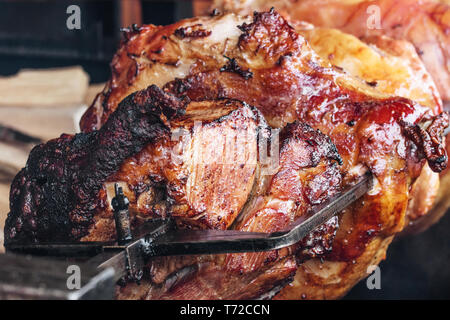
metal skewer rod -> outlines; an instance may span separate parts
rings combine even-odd
[[[266,251],[277,249],[292,245],[301,240],[312,231],[364,195],[372,187],[372,175],[368,170],[354,185],[350,186],[336,196],[332,198],[324,205],[313,210],[307,216],[298,219],[282,231],[270,233],[261,233],[224,230],[180,230],[164,233],[160,236],[155,238],[151,238],[147,241],[143,240],[141,244],[144,252],[148,256],[161,256],[174,255],[224,253],[232,253]]]

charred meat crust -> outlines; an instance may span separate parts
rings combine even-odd
[[[161,55],[162,49],[167,42],[170,35],[176,30],[177,26],[174,25],[170,30],[164,30],[160,33],[157,31],[161,28],[151,25],[145,25],[138,27],[134,25],[130,28],[126,28],[122,29],[124,38],[121,42],[121,48],[113,57],[111,64],[111,78],[104,90],[97,95],[91,107],[91,112],[85,112],[80,121],[80,127],[82,132],[90,132],[100,129],[99,123],[104,124],[110,115],[127,95],[127,87],[122,86],[126,83],[128,87],[134,82],[141,71],[142,67],[139,63],[137,58],[143,56],[150,61],[157,61]],[[146,35],[151,35],[151,39],[156,42],[155,46],[150,45],[147,51],[142,50],[142,46],[148,44],[148,42],[141,42]]]
[[[421,150],[425,159],[427,159],[430,168],[435,172],[440,172],[446,169],[447,165],[447,156],[445,148],[442,142],[443,131],[449,124],[449,118],[447,113],[444,112],[432,119],[432,121],[428,128],[425,130],[418,125],[413,125],[402,120],[400,121],[400,125],[402,126],[404,134]]]
[[[407,41],[413,45],[417,53],[422,59],[424,64],[436,83],[443,100],[450,100],[450,75],[448,67],[450,60],[450,26],[448,18],[450,7],[449,2],[428,0],[421,1],[411,0],[374,0],[348,1],[330,0],[326,1],[306,0],[279,0],[275,1],[265,0],[250,0],[246,1],[226,0],[216,0],[213,5],[223,11],[232,12],[242,15],[250,14],[255,10],[259,11],[266,10],[272,5],[276,3],[276,9],[291,21],[309,23],[317,27],[334,28],[364,40],[368,37],[381,35],[398,40]],[[367,9],[376,5],[379,9],[381,28],[367,28]]]
[[[331,149],[326,152],[334,163],[318,163],[316,169],[323,175],[307,184],[308,190],[293,190],[304,196],[301,200],[287,202],[291,204],[309,206],[325,201],[326,197],[337,190],[341,182],[340,173],[353,169],[355,165],[362,163],[373,171],[380,183],[381,189],[376,195],[367,195],[364,200],[348,210],[353,223],[342,224],[338,232],[333,224],[324,230],[325,234],[312,235],[304,244],[309,252],[299,249],[298,259],[328,252],[332,237],[337,234],[333,244],[334,259],[341,261],[351,261],[362,254],[370,240],[377,235],[385,236],[398,232],[405,212],[404,205],[407,201],[409,182],[415,179],[415,175],[406,176],[405,159],[410,156],[404,149],[405,140],[399,129],[399,118],[408,118],[415,127],[421,120],[423,109],[406,99],[382,99],[376,95],[372,96],[340,81],[343,75],[325,66],[303,40],[279,14],[272,12],[256,13],[252,23],[242,25],[238,45],[229,51],[212,52],[213,60],[202,59],[201,50],[186,57],[197,61],[192,65],[183,65],[190,68],[188,76],[173,86],[174,93],[196,101],[221,98],[232,98],[242,100],[256,106],[266,117],[269,123],[282,127],[288,122],[299,120],[320,129],[331,136],[343,158],[343,169],[337,170],[335,161],[340,161]],[[142,53],[142,60],[148,61],[148,66],[155,64],[176,66],[190,44],[198,43],[205,47],[201,39],[193,41],[180,39],[174,34],[175,30],[187,26],[185,22],[167,27],[144,26],[130,33],[112,64],[113,76],[104,93],[99,96],[98,100],[83,117],[82,127],[85,132],[107,125],[117,104],[129,90],[134,90],[140,85],[138,75],[147,66],[136,58]],[[176,284],[177,292],[163,292],[162,296],[193,298],[195,294],[205,297],[216,297],[207,294],[214,290],[208,284],[215,283],[216,277],[227,276],[222,267],[215,266],[202,285],[201,273],[194,280],[194,285],[189,288],[189,281]],[[31,174],[26,169],[15,179],[21,181],[24,192],[21,208],[21,219],[33,211],[29,203],[39,203],[39,195],[33,199],[34,191],[30,191],[34,182],[29,180]],[[288,255],[292,258],[293,251],[281,250],[248,261],[261,262],[264,267],[254,272],[266,272],[270,276],[273,263]],[[77,214],[87,206],[88,193],[75,208],[67,208],[72,213],[68,219],[68,232],[76,234],[84,214]],[[253,76],[247,78],[228,72],[220,72],[220,67],[223,63],[223,54],[234,57],[240,69],[251,70]],[[269,215],[264,216],[261,225],[264,231],[275,230],[288,220],[271,207],[273,225],[268,224]],[[258,265],[237,259],[230,269],[233,274],[242,274]],[[288,182],[293,181],[298,185],[295,171],[290,169],[280,173],[278,187],[289,187]],[[239,284],[235,277],[233,282],[218,287],[224,289],[235,290],[233,297],[238,297],[241,292],[248,298],[252,297],[245,286],[240,291],[233,286]],[[161,110],[158,120],[164,133],[163,119],[177,113],[178,107]],[[287,278],[285,272],[269,280],[260,274],[266,281],[263,291],[281,279]],[[440,156],[433,158],[435,146],[426,142],[432,155],[427,157],[440,163]],[[69,168],[69,183],[78,182],[76,173]],[[100,189],[99,204],[90,201],[93,210],[104,205]],[[443,124],[436,121],[428,133],[438,132]],[[305,142],[307,150],[316,150],[313,142]],[[67,196],[77,202],[76,194],[70,189]],[[89,166],[89,156],[80,156],[85,166]],[[307,154],[308,163],[317,163],[314,156]],[[56,167],[68,157],[62,156],[56,165],[53,161],[50,166]],[[94,132],[88,145],[95,142],[99,133]],[[26,223],[30,234],[36,220]],[[295,271],[296,265],[289,265],[289,274]],[[24,239],[36,239],[35,234],[27,238],[21,234]],[[330,183],[331,187],[323,186],[322,181]],[[142,129],[138,126],[131,129],[138,131]],[[172,91],[169,84],[165,91]],[[9,226],[15,225],[15,221],[10,221]],[[112,172],[118,168],[108,168]],[[352,127],[346,126],[352,121]],[[281,192],[289,196],[290,192]],[[76,228],[70,226],[76,222]]]
[[[253,76],[253,73],[249,70],[242,69],[237,62],[235,58],[230,58],[225,56],[225,57],[228,61],[227,62],[224,66],[220,68],[220,72],[230,72],[235,73],[247,80]]]
[[[124,100],[99,131],[78,134],[74,136],[66,135],[35,147],[30,154],[26,167],[21,170],[12,183],[10,195],[10,210],[5,227],[5,243],[22,242],[70,241],[79,239],[87,234],[89,227],[92,223],[95,210],[104,205],[104,199],[99,193],[107,177],[118,170],[123,161],[140,150],[148,143],[168,133],[161,119],[165,117],[171,117],[183,110],[185,104],[178,99],[163,92],[154,85],[145,90],[131,95]]]
[[[180,38],[182,39],[187,38],[202,38],[207,37],[211,35],[211,31],[203,29],[201,24],[197,24],[190,26],[186,27],[182,27],[175,30],[174,34]]]
[[[329,136],[324,135],[320,130],[315,130],[311,127],[309,125],[297,122],[295,122],[285,126],[282,131],[281,136],[281,140],[285,144],[287,140],[286,137],[303,140],[315,151],[310,153],[312,157],[310,165],[313,167],[317,166],[323,157],[332,160],[336,161],[339,165],[343,165],[343,161],[336,147],[331,140]]]
[[[297,262],[299,265],[304,261],[308,259],[313,258],[324,256],[332,251],[332,247],[333,241],[336,235],[337,230],[339,226],[339,220],[337,216],[335,216],[317,228],[301,240],[300,249],[296,254]]]
[[[120,29],[124,38],[124,41],[128,41],[130,40],[132,36],[139,34],[139,33],[143,29],[136,24],[132,24],[131,27],[123,28]]]

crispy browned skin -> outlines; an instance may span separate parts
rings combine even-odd
[[[307,21],[324,28],[313,28],[309,31],[298,30],[304,35],[314,49],[321,57],[376,86],[376,90],[405,97],[431,107],[430,101],[435,105],[441,105],[435,86],[415,56],[419,56],[434,79],[443,99],[450,100],[450,35],[450,6],[448,1],[385,0],[377,1],[353,0],[297,0],[293,1],[279,0],[217,0],[208,2],[201,0],[195,8],[194,13],[198,15],[208,13],[214,8],[222,11],[249,14],[256,10],[267,10],[273,6],[294,23],[301,24]],[[449,206],[447,191],[450,183],[450,175],[441,174],[440,179],[425,166],[422,176],[414,183],[412,193],[419,196],[412,196],[408,208],[407,227],[406,234],[424,230],[443,216]],[[368,23],[374,23],[374,12],[380,8],[380,29],[369,28]],[[351,38],[351,33],[372,47],[376,46],[377,51],[365,46]],[[408,46],[409,40],[417,54],[413,54]],[[381,55],[381,59],[374,59],[374,55]],[[350,34],[339,33],[338,29]],[[392,56],[402,58],[395,60]]]
[[[442,103],[440,95],[432,78],[428,72],[412,44],[403,40],[398,40],[382,35],[377,35],[359,38],[336,29],[317,27],[305,22],[298,22],[293,24],[297,32],[304,36],[311,47],[321,58],[328,61],[333,65],[340,67],[346,72],[361,79],[378,91],[386,94],[405,97],[431,109],[435,115],[442,112]]]
[[[282,229],[315,206],[321,204],[340,189],[342,180],[339,165],[342,161],[330,139],[307,125],[298,123],[289,124],[280,133],[279,161],[269,174],[264,172],[266,165],[261,156],[259,142],[271,138],[272,134],[260,112],[239,101],[225,100],[194,102],[188,103],[152,86],[125,99],[98,132],[61,137],[33,150],[26,168],[19,174],[12,187],[11,211],[6,224],[7,244],[49,241],[72,241],[81,239],[112,240],[115,234],[98,225],[98,220],[106,217],[112,222],[110,203],[108,199],[108,182],[121,182],[130,201],[133,227],[137,227],[147,218],[172,216],[181,227],[222,229],[231,228],[244,231],[272,232]],[[140,281],[153,284],[149,289],[144,285],[135,290],[151,299],[216,298],[257,298],[279,291],[283,285],[291,280],[297,267],[295,254],[307,257],[320,255],[330,250],[337,226],[337,218],[333,218],[297,245],[273,252],[184,258],[169,276],[164,261],[175,263],[180,258],[157,259],[148,266],[149,273]],[[185,133],[183,144],[173,139],[175,131],[183,129]],[[126,294],[128,285],[119,296]],[[200,119],[203,125],[195,126]]]
[[[385,96],[360,81],[341,72],[319,58],[300,35],[276,12],[270,11],[243,18],[232,15],[187,20],[164,28],[149,26],[128,33],[128,38],[114,59],[112,80],[83,118],[82,127],[86,132],[100,127],[99,134],[108,128],[108,123],[123,113],[115,106],[125,95],[151,83],[165,84],[165,91],[202,105],[202,101],[228,98],[246,101],[258,108],[272,127],[284,128],[280,159],[286,159],[272,178],[256,181],[267,181],[250,192],[248,206],[240,207],[242,200],[227,204],[228,214],[218,214],[225,217],[236,214],[229,209],[238,208],[242,216],[232,227],[266,231],[279,229],[290,219],[301,214],[310,206],[326,200],[341,184],[347,185],[368,168],[375,174],[375,187],[365,198],[342,213],[332,251],[328,252],[335,228],[332,223],[303,244],[312,246],[308,253],[290,248],[267,254],[247,254],[234,256],[200,257],[193,260],[183,259],[171,269],[172,278],[160,271],[164,267],[152,266],[149,273],[152,283],[139,287],[130,284],[121,290],[119,297],[164,298],[242,298],[259,297],[280,289],[294,273],[297,265],[292,256],[296,252],[300,262],[316,254],[326,254],[325,267],[338,261],[340,281],[330,286],[329,281],[302,283],[302,289],[312,298],[331,298],[341,296],[364,275],[366,266],[384,255],[386,245],[394,234],[402,229],[411,185],[419,175],[426,159],[432,169],[438,171],[444,167],[447,160],[438,136],[447,119],[445,115],[435,118],[435,124],[428,132],[418,126],[427,120],[433,120],[432,111],[408,99]],[[216,209],[217,200],[188,196],[183,170],[170,163],[162,168],[157,162],[167,159],[164,148],[158,148],[159,139],[123,159],[121,168],[113,167],[96,197],[109,199],[108,183],[122,182],[135,210],[135,224],[146,218],[178,212],[178,204],[182,205],[178,220],[191,227],[226,228],[234,217],[222,223],[210,218],[216,213],[205,210],[204,216],[194,207],[197,200]],[[109,240],[115,235],[110,206],[106,205],[95,212],[88,231],[82,240]],[[314,130],[299,124],[283,127],[298,119],[330,135],[343,161],[336,172],[335,156],[329,157],[330,143]],[[26,170],[17,187],[32,198],[33,192],[27,192],[27,181],[33,181],[34,173]],[[248,190],[247,184],[231,178],[228,190],[242,187],[244,196]],[[209,119],[208,109],[223,109],[223,105],[215,102],[209,107],[205,106],[200,114]],[[208,189],[208,197],[222,197],[213,182]],[[223,267],[234,275],[225,283],[219,274]],[[11,215],[22,217],[24,207],[19,203]],[[251,167],[244,168],[242,176],[253,177]],[[300,298],[302,292],[297,290],[288,296]],[[162,100],[171,101],[175,97],[169,94]],[[168,203],[162,195],[171,195]],[[296,277],[303,277],[299,268]],[[7,231],[15,225],[11,221]]]
[[[109,176],[117,171],[123,161],[142,149],[147,144],[169,133],[163,122],[164,117],[172,117],[183,110],[184,104],[178,99],[164,94],[154,86],[145,91],[135,94],[125,99],[101,130],[86,134],[68,135],[64,134],[59,138],[37,146],[31,151],[26,167],[19,172],[12,183],[10,195],[10,211],[5,226],[5,244],[53,241],[70,241],[77,240],[89,233],[88,228],[92,225],[94,213],[105,207],[105,201],[103,184]]]
[[[406,40],[412,43],[434,80],[443,99],[450,101],[450,4],[431,0],[420,1],[414,0],[378,0],[374,1],[360,0],[245,0],[216,0],[211,2],[210,10],[217,8],[223,11],[239,13],[243,15],[250,14],[255,10],[267,10],[273,7],[292,19],[296,21],[306,21],[321,27],[335,28],[359,37],[378,35],[386,35],[392,38]],[[379,26],[376,26],[377,18],[379,12]],[[195,14],[205,14],[205,12],[198,12]]]
[[[336,29],[314,27],[310,23],[300,22],[295,24],[295,28],[306,39],[313,49],[324,59],[337,66],[342,68],[347,72],[364,80],[378,91],[408,98],[430,108],[436,114],[442,111],[442,103],[438,91],[431,77],[426,70],[414,48],[409,42],[402,40],[397,40],[384,36],[372,36],[363,38],[364,42],[352,35],[344,33]],[[411,195],[407,211],[406,232],[416,231],[428,225],[430,220],[435,220],[426,216],[428,214],[436,216],[434,210],[430,211],[436,200],[442,198],[442,196],[437,197],[440,184],[439,174],[432,171],[426,164],[420,176],[414,183],[411,190]],[[446,176],[441,175],[441,181]]]
[[[182,100],[163,92],[154,85],[145,90],[134,94],[123,101],[100,131],[72,136],[65,135],[33,149],[26,167],[18,174],[12,185],[11,194],[11,210],[6,223],[6,242],[71,241],[87,236],[96,213],[105,211],[108,204],[108,181],[122,181],[127,194],[131,191],[130,200],[132,209],[144,217],[171,215],[188,224],[205,228],[225,229],[229,227],[244,206],[259,178],[261,169],[258,163],[258,142],[260,131],[270,136],[267,125],[262,115],[239,101],[223,100],[212,102],[195,102],[187,104]],[[177,130],[184,130],[181,142],[175,139]],[[202,121],[202,125],[195,126],[196,121]]]

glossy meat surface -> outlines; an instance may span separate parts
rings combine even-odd
[[[339,276],[342,280],[330,289],[326,282],[319,282],[303,289],[319,293],[315,297],[332,298],[341,295],[366,273],[363,267],[382,258],[391,235],[402,230],[411,184],[420,173],[423,162],[418,162],[415,155],[398,154],[399,150],[412,151],[409,147],[396,147],[402,144],[402,129],[396,121],[407,118],[415,124],[428,110],[406,99],[389,98],[370,86],[341,72],[317,56],[303,39],[276,13],[256,14],[252,24],[250,19],[229,15],[184,21],[166,28],[144,27],[139,34],[134,33],[131,41],[125,43],[116,56],[114,61],[130,61],[125,52],[130,48],[146,56],[159,52],[151,61],[138,59],[141,70],[130,79],[111,90],[111,84],[123,79],[123,73],[114,74],[105,92],[110,94],[101,94],[86,115],[82,124],[86,130],[101,125],[102,117],[106,117],[110,109],[114,109],[114,99],[120,95],[120,90],[131,90],[152,81],[169,81],[170,77],[177,78],[165,85],[167,91],[196,100],[229,97],[241,99],[258,107],[272,126],[279,127],[298,118],[330,134],[344,160],[343,169],[349,180],[361,173],[366,165],[377,174],[379,189],[364,201],[365,206],[352,208],[341,218],[343,222],[329,260],[343,261]],[[437,94],[431,82],[429,91],[424,90],[415,97],[422,97],[434,114],[441,112],[439,100],[433,104]],[[174,34],[178,28],[193,29],[189,26],[212,32],[204,32],[204,37],[180,37]],[[300,298],[302,291],[296,290],[289,298]],[[320,296],[319,285],[325,286],[326,296]],[[165,69],[167,78],[154,77],[161,74],[160,68]],[[357,259],[361,261],[356,270],[350,262]],[[394,79],[390,82],[399,88],[402,82]]]
[[[360,78],[380,92],[405,97],[428,107],[437,115],[443,109],[439,94],[435,85],[412,45],[406,41],[392,39],[385,36],[374,36],[363,38],[364,42],[353,36],[334,29],[315,27],[307,23],[301,22],[295,24],[296,31],[306,38],[312,49],[320,55],[322,59],[328,60],[332,64],[343,69],[350,74]],[[439,174],[432,171],[426,164],[420,176],[414,183],[411,189],[411,195],[407,211],[406,232],[417,230],[419,226],[429,225],[427,214],[435,215],[432,209],[435,202],[444,196],[437,197],[441,180],[446,178],[442,173],[439,180]]]
[[[328,61],[333,65],[341,68],[346,72],[361,79],[378,91],[391,95],[405,97],[431,109],[436,115],[442,111],[442,104],[440,95],[432,78],[425,68],[413,45],[407,41],[394,39],[379,35],[359,38],[336,29],[316,27],[307,23],[302,22],[293,24],[295,28],[307,41],[313,50],[323,59]]]
[[[376,35],[386,35],[393,38],[411,42],[433,78],[443,99],[450,101],[450,4],[431,0],[420,1],[412,0],[382,0],[372,1],[320,0],[215,0],[209,8],[217,8],[222,11],[239,13],[243,15],[250,14],[256,10],[268,10],[273,7],[294,21],[307,21],[319,27],[335,28],[359,37],[364,37]]]

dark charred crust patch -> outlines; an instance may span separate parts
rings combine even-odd
[[[175,30],[174,35],[182,39],[187,38],[202,38],[207,37],[211,35],[211,31],[203,29],[201,24],[197,24],[190,26],[186,27],[182,27]]]
[[[251,24],[244,23],[241,25],[239,25],[236,27],[244,33],[246,33],[250,31],[252,26]]]
[[[247,80],[253,77],[253,73],[248,69],[246,70],[240,67],[235,58],[230,58],[226,56],[224,57],[228,60],[227,62],[224,66],[220,68],[220,72],[230,72],[235,73]]]
[[[265,12],[261,12],[255,11],[253,13],[253,18],[254,16],[253,22],[249,24],[245,23],[241,25],[237,26],[243,33],[248,34],[256,25],[264,22],[264,20],[269,20],[267,19],[273,20],[277,20],[281,17],[279,15],[275,10],[273,6],[269,11]]]
[[[292,53],[288,53],[283,55],[278,59],[277,64],[277,65],[282,66],[284,62],[288,60],[289,58],[293,56],[293,54]]]
[[[210,16],[213,17],[220,15],[220,11],[216,8],[215,8],[211,11]]]
[[[376,87],[378,83],[376,82],[378,81],[366,81],[366,84],[372,87]]]
[[[128,42],[131,38],[134,35],[138,34],[142,31],[142,27],[140,27],[136,24],[134,24],[130,27],[125,28],[121,28],[120,31],[121,31],[125,41]]]
[[[183,79],[177,78],[175,78],[175,80],[171,82],[168,83],[164,88],[165,91],[170,92],[177,95],[180,95],[186,92],[191,89],[190,81],[189,80],[190,78]]]
[[[255,12],[252,23],[244,23],[238,27],[242,32],[238,41],[238,48],[244,51],[253,52],[263,57],[267,63],[273,63],[275,64],[283,62],[283,58],[280,61],[280,57],[289,53],[296,53],[300,50],[304,40],[284,18],[274,10],[263,12]],[[267,41],[268,38],[272,41]]]
[[[296,139],[300,139],[304,141],[315,150],[312,154],[311,165],[316,166],[320,161],[322,157],[332,160],[336,161],[339,165],[343,165],[343,160],[339,154],[336,147],[329,137],[323,134],[320,130],[316,130],[311,127],[307,124],[296,121],[296,122],[289,124],[283,129],[281,133],[281,137],[283,141],[287,141],[286,138],[290,136]]]
[[[404,135],[412,141],[422,153],[427,160],[430,167],[434,172],[441,172],[446,168],[448,159],[444,145],[442,141],[443,131],[449,124],[449,118],[447,113],[444,112],[432,119],[431,123],[426,130],[422,129],[419,125],[413,125],[402,120],[398,121],[403,130]]]
[[[98,131],[73,135],[65,135],[35,147],[31,152],[25,168],[21,170],[12,183],[10,197],[10,212],[5,223],[5,243],[28,243],[52,241],[75,241],[86,235],[90,227],[94,221],[93,217],[97,209],[104,206],[104,195],[101,191],[104,183],[109,176],[117,171],[124,160],[137,153],[148,143],[167,134],[169,129],[163,124],[161,115],[169,118],[181,112],[185,106],[184,102],[164,92],[155,85],[133,94],[124,99],[102,128]]]
[[[300,264],[307,259],[312,258],[316,258],[327,254],[332,251],[332,247],[333,241],[336,235],[337,230],[339,226],[338,217],[335,216],[317,228],[306,236],[301,242],[301,250],[296,255],[298,263]]]

